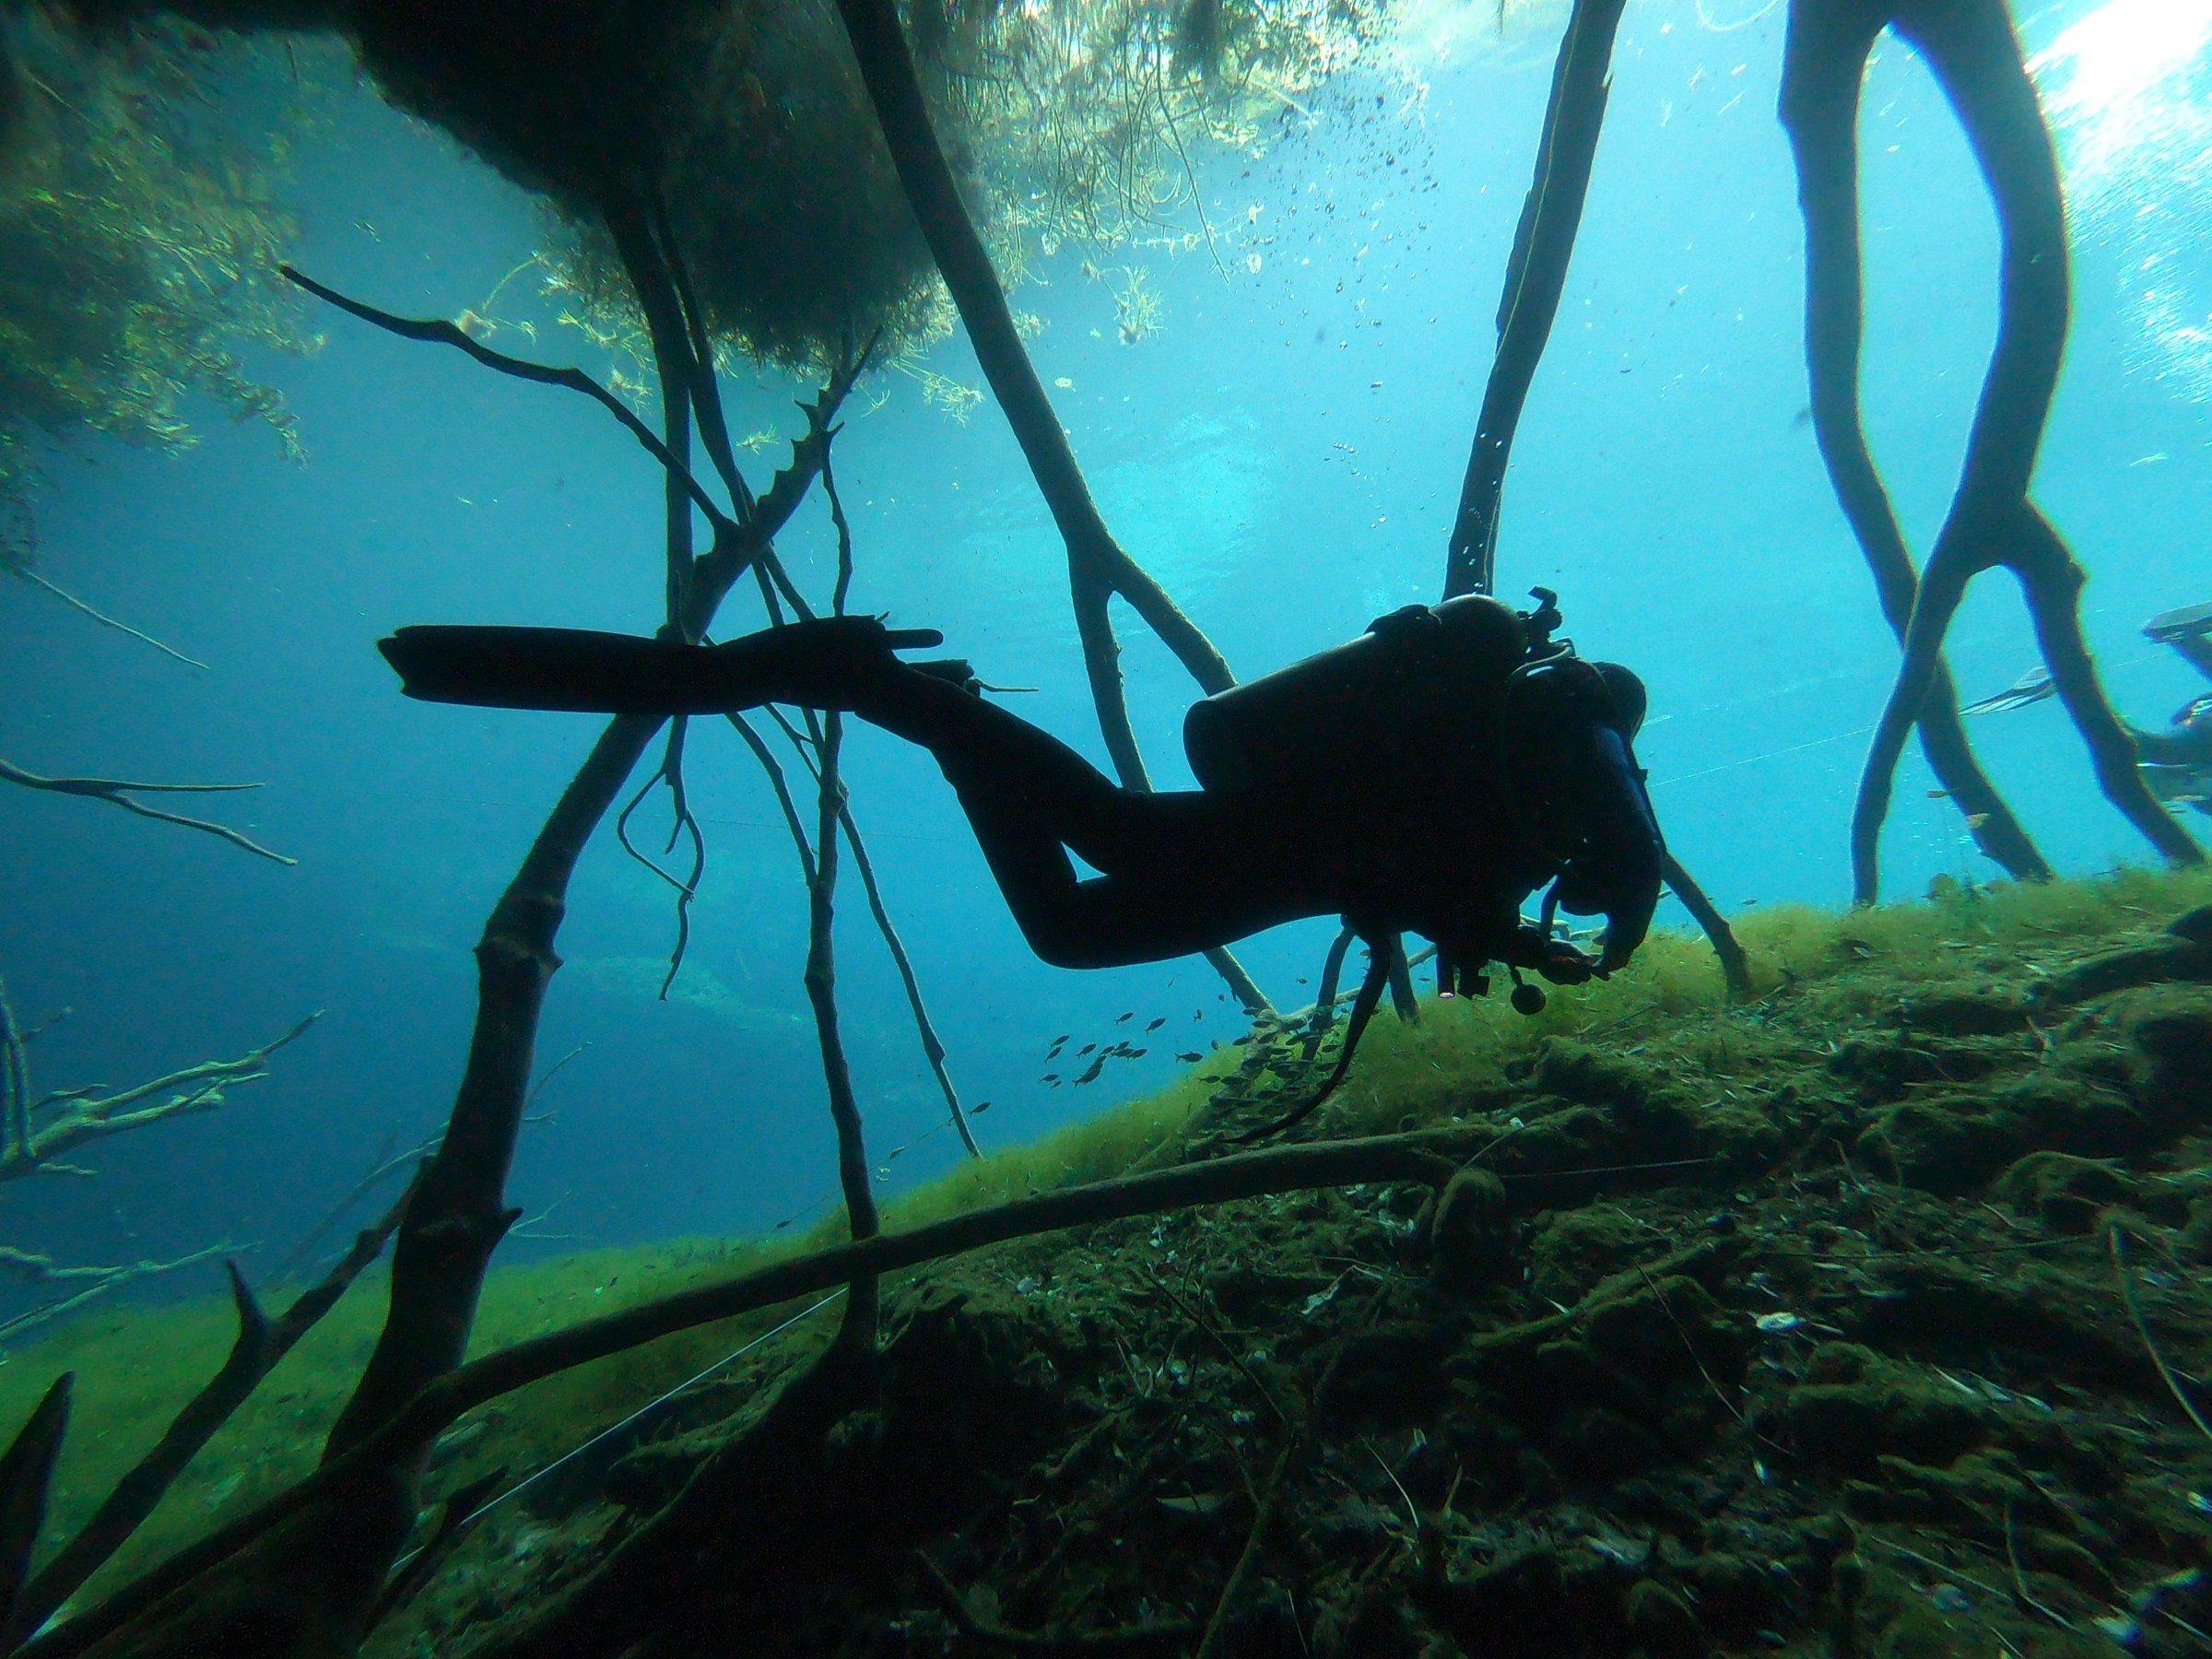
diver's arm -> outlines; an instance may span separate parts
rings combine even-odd
[[[1493,962],[1513,969],[1533,971],[1558,984],[1580,984],[1599,974],[1599,959],[1550,932],[1549,927],[1524,919],[1510,888],[1478,919],[1463,914],[1458,927],[1448,930],[1454,942],[1438,938],[1440,955],[1454,965],[1453,981],[1463,969],[1470,977],[1479,975],[1487,965]]]

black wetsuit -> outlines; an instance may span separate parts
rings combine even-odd
[[[1642,710],[1641,686],[1624,669],[1579,662],[1496,601],[1463,599],[1445,608],[1411,607],[1376,624],[1368,702],[1350,706],[1291,687],[1274,719],[1303,720],[1312,730],[1263,731],[1256,761],[1222,736],[1227,701],[1267,682],[1198,705],[1185,729],[1201,790],[1151,793],[1122,789],[1065,744],[976,694],[965,664],[902,664],[891,648],[935,637],[891,634],[869,618],[794,623],[712,647],[535,629],[406,629],[382,645],[411,695],[443,701],[663,715],[718,712],[772,701],[841,710],[932,750],[955,790],[1015,918],[1041,959],[1070,969],[1122,965],[1186,955],[1300,917],[1341,915],[1371,941],[1409,931],[1437,941],[1446,972],[1499,959],[1570,983],[1621,964],[1641,940],[1658,895],[1661,846],[1630,746]],[[1608,916],[1604,957],[1592,959],[1520,920],[1522,900],[1556,878],[1551,899],[1571,912]],[[1079,877],[1071,853],[1101,873]]]
[[[2156,732],[2130,726],[2142,774],[2153,792],[2162,799],[2186,804],[2212,815],[2212,694],[2196,697],[2174,714],[2167,730]],[[2146,636],[2171,645],[2206,678],[2212,680],[2212,605],[2162,614],[2145,626]]]

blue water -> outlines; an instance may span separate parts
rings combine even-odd
[[[474,1008],[470,945],[595,723],[405,703],[371,641],[406,621],[488,620],[649,630],[659,609],[659,477],[600,410],[324,313],[316,355],[255,364],[297,410],[312,465],[287,468],[265,431],[207,417],[182,461],[111,446],[58,456],[41,527],[45,571],[209,664],[196,675],[16,583],[0,587],[0,753],[36,771],[263,782],[213,811],[300,861],[288,870],[90,803],[9,792],[0,803],[0,969],[24,1018],[75,1010],[31,1050],[39,1085],[121,1084],[265,1041],[312,1008],[325,1018],[219,1111],[109,1142],[82,1157],[99,1175],[18,1183],[3,1236],[78,1261],[173,1254],[228,1240],[271,1265],[383,1150],[431,1134],[452,1100]],[[1849,800],[1896,655],[1802,418],[1800,225],[1775,103],[1783,18],[1648,0],[1623,23],[1609,119],[1567,297],[1514,452],[1499,566],[1504,593],[1555,586],[1583,652],[1632,664],[1653,693],[1642,752],[1671,845],[1724,907],[1846,900]],[[1111,524],[1248,677],[1353,634],[1377,613],[1437,595],[1512,225],[1529,176],[1559,21],[1516,21],[1502,42],[1466,18],[1449,58],[1418,60],[1425,96],[1375,72],[1273,133],[1264,159],[1210,160],[1205,190],[1218,254],[1146,255],[1161,331],[1124,347],[1109,293],[1064,252],[1015,300],[1047,320],[1033,353]],[[579,870],[539,1046],[540,1065],[589,1044],[544,1093],[511,1187],[530,1216],[509,1253],[759,1229],[818,1210],[833,1186],[830,1137],[802,989],[806,915],[790,841],[755,765],[725,733],[700,732],[688,775],[712,848],[687,965],[669,1001],[653,998],[673,932],[666,889],[600,835]],[[1080,974],[1041,967],[1024,949],[933,762],[865,728],[850,739],[848,772],[883,883],[987,1147],[1019,1142],[1170,1077],[1172,1055],[1241,1029],[1202,962]],[[2143,205],[2185,251],[2206,208],[2203,180],[2149,163],[2108,178],[2077,229],[2077,325],[2037,493],[2090,571],[2086,622],[2117,702],[2149,725],[2201,686],[2136,629],[2151,612],[2211,597],[2212,412],[2145,302]],[[992,680],[1038,688],[1017,706],[1100,760],[1054,533],[991,405],[959,425],[891,372],[864,385],[836,451],[860,562],[854,606],[937,628]],[[1924,554],[1946,505],[1994,323],[1995,229],[1955,124],[1912,55],[1885,42],[1865,100],[1869,429],[1912,544]],[[343,289],[413,315],[475,306],[541,236],[535,206],[485,168],[361,94],[300,158],[299,265]],[[874,1152],[895,1189],[958,1154],[885,957],[849,877],[839,932],[846,1025]],[[2065,718],[2049,704],[1975,724],[1981,752],[2045,850],[2069,872],[2148,856],[2095,791]],[[1912,759],[1884,843],[1887,893],[1990,874]],[[1951,658],[1968,697],[2005,686],[2035,659],[2015,593],[1988,577],[1952,632]],[[1124,610],[1132,708],[1159,782],[1187,782],[1176,736],[1190,683]],[[1169,1019],[1146,1057],[1079,1092],[1038,1082],[1049,1039],[1103,1037],[1124,1011]],[[1314,922],[1238,947],[1279,1005],[1305,1004],[1331,926]],[[733,382],[732,430],[796,429],[792,384],[768,374]],[[823,592],[834,547],[818,493],[779,544],[801,583]],[[2084,1],[2025,17],[2031,47],[2098,8]],[[931,360],[956,379],[981,380],[958,336]],[[758,615],[734,599],[724,636]]]

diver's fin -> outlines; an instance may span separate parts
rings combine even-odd
[[[2048,671],[2040,665],[2024,672],[2010,687],[1966,706],[1959,712],[1963,714],[1975,715],[2006,712],[2042,701],[2056,694],[2056,686]]]
[[[2163,612],[2147,620],[2141,629],[2145,636],[2155,642],[2173,643],[2186,638],[2202,638],[2212,634],[2212,603],[2205,603]]]
[[[595,631],[509,627],[422,626],[403,628],[378,646],[402,678],[405,694],[424,700],[492,707],[664,716],[718,712],[770,701],[812,701],[800,681],[819,678],[827,688],[855,663],[897,649],[941,644],[942,635],[932,629],[888,630],[869,618],[840,618],[796,623],[712,647]]]
[[[406,695],[424,700],[482,706],[617,713],[712,712],[714,703],[702,700],[712,651],[654,639],[594,631],[509,627],[418,626],[404,628],[378,643],[382,655],[401,676]]]

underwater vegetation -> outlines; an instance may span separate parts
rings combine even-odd
[[[888,1282],[878,1404],[777,1480],[772,1529],[733,1507],[772,1496],[722,1466],[832,1333],[825,1311],[723,1367],[714,1364],[819,1298],[692,1331],[507,1396],[440,1437],[429,1495],[511,1488],[703,1370],[709,1377],[486,1513],[371,1652],[534,1653],[539,1616],[607,1550],[688,1530],[690,1561],[664,1564],[669,1652],[735,1622],[756,1653],[990,1652],[1018,1639],[1182,1653],[1466,1653],[1797,1652],[2192,1653],[2212,1601],[2212,1440],[2189,1420],[2190,1375],[2212,1359],[2212,1314],[2188,1288],[2212,1252],[2212,954],[2206,877],[2132,876],[1975,890],[1841,916],[1781,910],[1744,924],[1758,994],[1735,1004],[1695,941],[1664,935],[1612,983],[1525,1020],[1484,1002],[1424,1000],[1416,1024],[1385,1020],[1315,1135],[1408,1136],[1458,1170],[1442,1190],[1390,1181],[1137,1218],[998,1245]],[[898,1234],[1034,1194],[1217,1158],[1243,1080],[1295,1077],[1312,1018],[1275,1020],[1176,1087],[1040,1143],[971,1163],[886,1211]],[[88,1378],[53,1517],[57,1536],[220,1350],[227,1310],[213,1303],[85,1319],[0,1370],[0,1415],[19,1419],[58,1366]],[[310,1337],[177,1485],[122,1571],[304,1472],[374,1333],[359,1292]],[[768,1261],[754,1247],[679,1243],[496,1272],[486,1286],[480,1350]]]
[[[191,24],[155,21],[124,38],[94,39],[40,7],[0,7],[0,563],[26,574],[35,545],[32,506],[40,448],[98,432],[175,452],[194,441],[183,406],[190,395],[206,396],[234,418],[265,421],[291,459],[302,455],[295,424],[277,392],[250,374],[241,355],[250,347],[308,348],[300,305],[275,281],[275,266],[297,228],[280,202],[289,150],[312,100],[265,55],[244,51]]]
[[[698,0],[626,8],[591,0],[451,6],[411,0],[205,0],[174,8],[140,0],[76,0],[68,12],[131,41],[172,9],[215,29],[331,32],[348,42],[387,99],[439,124],[506,176],[547,199],[556,288],[600,334],[642,338],[623,243],[665,236],[682,250],[705,329],[723,348],[816,370],[832,359],[841,339],[882,330],[894,350],[935,337],[950,326],[939,288],[830,0]],[[1017,284],[1029,259],[1072,242],[1105,251],[1135,243],[1220,258],[1195,185],[1195,167],[1221,149],[1257,153],[1269,123],[1307,119],[1307,105],[1384,29],[1388,1],[1093,0],[1034,6],[991,0],[921,0],[910,9],[913,46],[946,145],[1006,280]]]

